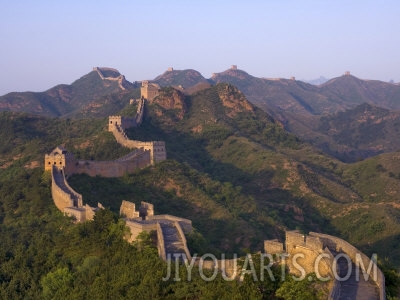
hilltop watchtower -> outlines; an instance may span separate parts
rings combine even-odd
[[[158,97],[160,87],[159,85],[154,83],[150,83],[148,80],[144,80],[143,82],[142,80],[141,95],[141,96],[149,101],[152,101],[157,95]]]

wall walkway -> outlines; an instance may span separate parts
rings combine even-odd
[[[54,167],[53,165],[51,175],[52,173],[52,196],[56,206],[62,211],[67,207],[77,207],[82,206],[82,195],[74,191],[68,184],[65,178],[63,170],[58,169],[55,165]]]

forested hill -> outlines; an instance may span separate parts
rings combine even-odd
[[[107,119],[61,119],[6,112],[0,114],[0,125],[8,129],[1,132],[2,146],[0,153],[0,241],[0,297],[10,299],[35,298],[84,298],[90,295],[103,300],[110,295],[131,298],[180,298],[188,295],[194,298],[215,298],[252,295],[258,299],[271,297],[280,284],[247,282],[241,285],[234,282],[215,281],[211,285],[194,276],[192,283],[159,280],[166,273],[166,265],[159,260],[151,242],[151,236],[146,236],[136,245],[128,245],[121,239],[125,228],[116,218],[121,200],[152,202],[155,206],[155,214],[166,213],[192,219],[195,232],[187,238],[192,253],[237,254],[253,253],[262,250],[263,239],[282,238],[284,230],[318,231],[337,235],[359,247],[369,255],[373,252],[399,266],[400,209],[389,195],[400,193],[397,165],[389,162],[396,159],[396,153],[353,164],[345,164],[316,150],[283,129],[281,124],[249,102],[243,93],[230,84],[218,84],[187,96],[171,88],[163,88],[159,96],[147,105],[145,119],[142,126],[128,131],[129,137],[144,141],[165,140],[169,160],[135,173],[112,179],[74,175],[68,179],[72,187],[82,193],[85,203],[91,204],[99,202],[109,209],[101,212],[93,222],[74,225],[56,209],[52,202],[48,175],[43,174],[43,156],[60,143],[80,158],[100,160],[114,159],[125,154],[127,150],[117,145],[111,133],[106,131]],[[125,102],[124,114],[130,115],[136,109]],[[380,188],[372,191],[374,179]]]

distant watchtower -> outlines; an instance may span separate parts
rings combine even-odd
[[[345,76],[350,76],[350,71],[346,71],[345,74]]]
[[[237,70],[237,65],[232,65],[231,68],[231,70]]]

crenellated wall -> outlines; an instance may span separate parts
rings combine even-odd
[[[353,263],[357,264],[357,256],[361,258],[363,264],[360,264],[364,271],[368,271],[364,269],[364,267],[368,268],[372,260],[355,247],[349,243],[344,240],[337,237],[325,234],[310,232],[309,235],[314,237],[318,237],[322,241],[324,245],[331,249],[335,249],[338,252],[342,252],[348,255],[350,259],[351,259]],[[375,282],[379,288],[379,296],[381,300],[386,299],[385,282],[385,278],[382,271],[377,266],[377,279]]]
[[[166,150],[164,141],[155,141],[145,142],[134,140],[130,140],[127,136],[123,129],[117,124],[113,123],[114,124],[109,124],[109,130],[112,132],[118,143],[127,148],[134,149],[141,149],[145,150],[150,151],[150,164],[153,164],[162,161],[166,159]]]
[[[147,80],[143,80],[145,81],[142,81],[141,93],[142,97],[148,100],[148,101],[152,101],[154,98],[158,96],[160,87],[159,85],[154,83],[151,83]]]
[[[74,156],[62,147],[58,146],[51,153],[45,155],[45,170],[51,171],[52,185],[51,191],[53,200],[57,208],[67,215],[74,217],[77,222],[82,222],[93,219],[95,211],[101,207],[93,208],[87,205],[83,205],[82,195],[73,190],[69,185],[66,179],[67,175],[84,173],[90,176],[120,177],[127,173],[132,173],[139,169],[146,167],[150,164],[150,151],[138,150],[133,151],[125,156],[113,161],[79,161],[75,160]]]
[[[101,206],[94,208],[87,205],[83,205],[82,195],[78,193],[70,187],[65,177],[64,172],[64,168],[60,168],[55,165],[54,164],[51,171],[52,181],[52,187],[51,191],[53,200],[57,208],[64,213],[64,214],[74,218],[76,222],[83,222],[87,220],[92,220],[96,210],[98,210]]]
[[[293,257],[297,255],[296,261],[289,259],[287,261],[288,266],[291,271],[292,272],[297,275],[301,275],[299,271],[294,264],[295,263],[299,264],[303,268],[307,274],[315,272],[315,263],[320,255],[325,253],[322,242],[317,237],[313,237],[307,236],[297,231],[287,231],[286,234],[286,253],[289,254],[289,258]],[[319,274],[323,277],[331,276],[329,278],[334,278],[331,268],[333,261],[333,256],[331,260],[325,258],[321,259],[318,266],[319,270]]]
[[[104,80],[117,81],[119,86],[122,90],[126,90],[126,89],[123,85],[123,84],[125,80],[125,76],[119,73],[119,71],[113,68],[101,67],[95,67],[94,66],[93,71],[96,71],[102,80]],[[120,74],[119,76],[115,77],[104,76],[104,71],[111,71]]]
[[[136,240],[139,234],[144,231],[146,232],[157,231],[157,246],[160,257],[164,260],[166,260],[167,246],[176,245],[176,243],[180,243],[180,248],[189,260],[191,260],[191,255],[187,245],[185,234],[192,232],[192,223],[190,220],[170,215],[154,215],[154,208],[153,204],[142,201],[138,211],[135,210],[135,204],[124,200],[122,203],[120,210],[120,214],[124,219],[130,231],[130,236],[127,238],[128,242],[132,242]],[[164,230],[169,230],[174,227],[176,230],[178,239],[173,242],[164,239]]]
[[[296,231],[287,231],[285,245],[286,252],[289,256],[286,262],[291,272],[300,276],[300,271],[294,263],[299,265],[308,273],[316,272],[315,268],[318,267],[319,274],[323,277],[329,277],[333,279],[331,283],[329,299],[339,299],[341,292],[341,283],[337,279],[332,268],[337,263],[334,256],[331,251],[347,255],[356,266],[360,265],[364,272],[370,266],[371,260],[364,254],[351,244],[337,237],[319,233],[311,232],[307,235]],[[265,252],[272,254],[281,254],[284,244],[272,239],[271,241],[264,241]],[[375,282],[379,290],[379,299],[385,299],[385,279],[381,270],[377,266],[377,277]],[[357,256],[361,258],[362,264],[357,264]],[[296,262],[292,259],[296,254]]]
[[[74,216],[78,222],[93,218],[95,208],[84,207],[81,195],[77,193],[70,187],[65,179],[65,176],[84,173],[90,176],[120,177],[128,173],[132,173],[147,166],[166,159],[165,143],[162,141],[156,141],[146,142],[131,140],[126,136],[124,129],[140,125],[143,119],[145,100],[143,96],[139,101],[136,117],[131,118],[120,116],[109,116],[108,130],[113,133],[118,143],[126,147],[134,150],[125,156],[113,161],[108,161],[76,160],[73,155],[64,148],[60,146],[56,147],[51,153],[45,155],[45,171],[52,171],[52,191],[53,199],[56,205],[60,210]],[[103,79],[110,79],[103,76],[100,68],[94,68]],[[114,69],[103,69],[114,72],[119,72]]]
[[[124,160],[106,161],[93,161],[87,160],[83,161],[79,161],[75,164],[74,173],[79,174],[83,173],[93,177],[98,176],[106,177],[110,178],[123,176],[125,174],[133,173],[139,169],[141,169],[149,165],[150,159],[150,151],[142,151],[136,154],[131,160],[123,161]]]
[[[142,96],[140,100],[135,118],[131,118],[120,116],[110,116],[108,124],[108,131],[112,132],[117,142],[121,145],[127,148],[132,149],[141,149],[145,151],[150,151],[150,159],[149,164],[152,164],[166,160],[166,149],[164,141],[154,141],[146,142],[135,140],[129,139],[125,132],[125,129],[138,126],[142,123],[144,113],[145,103],[145,98],[142,93]]]

